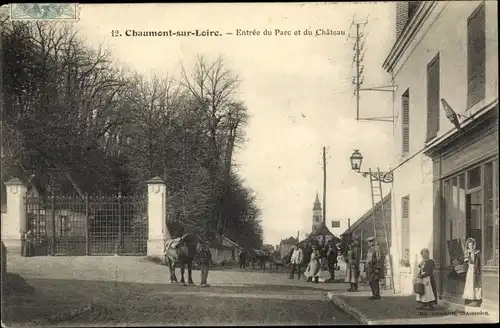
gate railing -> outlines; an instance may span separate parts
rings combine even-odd
[[[147,219],[147,201],[145,197],[122,196],[100,197],[68,197],[64,196],[34,197],[29,196],[25,198],[28,229],[32,231],[32,241],[36,255],[146,255],[147,251],[148,224]]]

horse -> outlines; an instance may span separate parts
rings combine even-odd
[[[252,259],[252,267],[255,268],[255,262],[258,262],[261,270],[265,269],[266,263],[267,262],[271,262],[271,258],[270,254],[263,251],[257,250],[255,250]]]
[[[170,272],[170,283],[177,283],[177,278],[175,272],[176,263],[180,265],[181,279],[180,283],[185,285],[184,274],[186,264],[188,269],[188,285],[194,285],[192,278],[192,269],[194,258],[197,253],[197,246],[201,239],[196,235],[191,233],[187,233],[181,237],[169,240],[166,241],[164,249],[165,261],[165,265],[168,265]]]

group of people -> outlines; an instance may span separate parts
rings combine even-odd
[[[335,271],[338,270],[338,258],[339,250],[337,246],[331,241],[323,247],[315,244],[311,245],[311,251],[308,255],[307,248],[298,243],[291,253],[290,260],[292,268],[289,279],[294,279],[295,275],[300,279],[302,265],[307,263],[307,267],[304,273],[308,281],[317,283],[319,280],[319,271],[325,260],[331,277],[326,281],[333,282],[335,278]],[[374,237],[367,238],[368,247],[365,269],[367,280],[371,288],[372,292],[371,300],[380,299],[380,281],[384,276],[384,257]],[[346,263],[346,271],[345,282],[349,284],[348,291],[353,292],[358,291],[358,287],[360,275],[361,251],[358,238],[354,238],[347,244],[347,251],[344,255],[344,260]]]
[[[366,275],[366,279],[371,289],[372,295],[369,299],[372,300],[376,300],[381,298],[380,291],[380,280],[384,278],[384,257],[381,250],[374,237],[367,238],[368,248],[364,270]],[[361,250],[358,238],[355,237],[350,240],[344,259],[346,263],[346,273],[345,282],[349,284],[348,292],[357,292],[358,290],[360,275]]]
[[[310,245],[303,245],[299,242],[290,253],[290,261],[292,268],[290,275],[290,279],[294,279],[297,273],[297,279],[300,279],[302,265],[308,263],[304,274],[307,279],[307,281],[317,283],[319,282],[319,275],[321,267],[326,263],[330,276],[329,281],[333,281],[338,262],[337,258],[338,256],[338,248],[331,241],[326,245],[318,245],[314,244]]]
[[[290,275],[290,279],[294,279],[296,273],[298,279],[300,279],[302,266],[307,264],[306,268],[303,273],[309,282],[318,283],[322,266],[323,267],[327,267],[330,277],[327,281],[332,283],[335,278],[335,273],[338,268],[338,253],[339,251],[336,245],[330,240],[327,244],[305,243],[306,244],[299,243],[293,248],[289,256],[292,269]]]

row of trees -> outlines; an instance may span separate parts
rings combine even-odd
[[[226,67],[223,57],[210,61],[199,55],[193,69],[181,66],[179,78],[155,76],[148,78],[119,67],[107,50],[89,48],[70,25],[36,22],[11,22],[2,17],[1,27],[2,47],[2,179],[11,178],[15,169],[20,168],[28,174],[43,175],[56,169],[68,173],[83,192],[109,194],[136,194],[144,189],[144,182],[154,176],[159,176],[166,182],[169,192],[168,212],[170,233],[177,235],[187,230],[201,234],[212,240],[215,236],[223,234],[248,247],[259,247],[262,243],[260,212],[254,196],[234,171],[233,156],[235,149],[243,144],[248,114],[244,103],[236,99],[235,95],[240,83],[239,77]]]

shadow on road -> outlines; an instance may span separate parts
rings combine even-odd
[[[160,284],[79,280],[41,279],[32,278],[27,280],[37,291],[32,295],[6,298],[2,305],[2,317],[5,324],[48,326],[91,325],[107,324],[118,325],[134,324],[151,325],[194,325],[207,324],[218,325],[225,324],[294,325],[301,324],[326,325],[355,323],[348,315],[338,312],[320,291],[303,286],[261,285],[252,286],[216,287],[184,286],[177,284]],[[273,294],[289,295],[281,298],[265,297]],[[243,294],[254,294],[254,298],[237,297]],[[210,298],[200,296],[208,293],[213,294]]]

